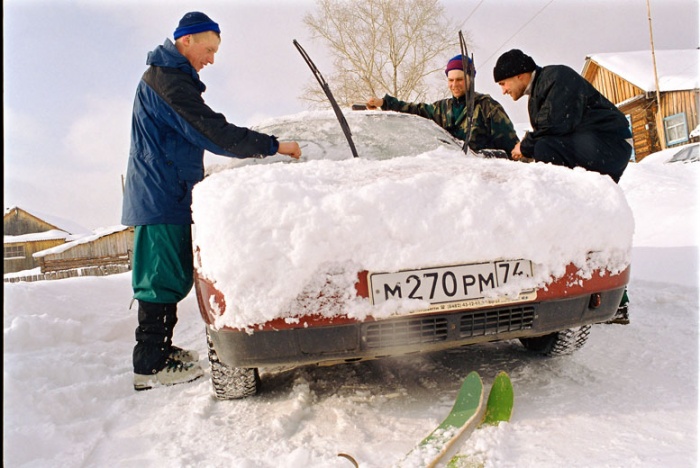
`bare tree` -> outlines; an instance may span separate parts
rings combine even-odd
[[[304,16],[304,23],[311,31],[314,39],[320,38],[328,44],[334,67],[332,74],[324,75],[340,106],[349,105],[354,102],[363,102],[370,96],[383,96],[384,92],[403,100],[421,101],[426,99],[431,88],[426,79],[432,74],[443,69],[444,64],[453,55],[459,53],[458,28],[445,14],[439,0],[317,0],[317,12]],[[327,100],[318,86],[308,85],[302,98],[317,104],[325,104]]]

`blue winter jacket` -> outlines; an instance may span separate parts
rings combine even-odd
[[[220,155],[241,158],[272,155],[277,152],[279,145],[276,138],[228,123],[224,115],[215,112],[205,104],[202,95],[206,88],[196,71],[170,40],[148,54],[147,63],[149,67],[142,77],[137,89],[133,109],[130,152],[124,191],[122,224],[129,226],[156,224],[192,224],[191,206],[193,186],[204,178],[204,150]]]

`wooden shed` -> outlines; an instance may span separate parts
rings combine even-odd
[[[699,126],[698,109],[700,105],[700,49],[684,50],[656,50],[653,56],[651,50],[628,52],[594,54],[587,56],[581,75],[586,79],[628,117],[633,132],[635,161],[639,161],[654,152],[700,140],[697,136],[691,136],[691,132]],[[659,100],[656,91],[656,76],[658,76]],[[654,71],[654,56],[656,60],[656,75]]]
[[[95,231],[95,233],[34,254],[43,274],[60,271],[79,269],[91,269],[100,271],[99,275],[129,271],[134,240],[134,228],[120,225]]]

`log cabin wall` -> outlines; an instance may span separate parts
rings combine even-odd
[[[40,266],[39,261],[33,257],[34,253],[61,245],[65,243],[65,239],[50,239],[46,240],[25,242],[9,243],[4,243],[4,273],[10,273],[27,270],[31,270]],[[22,256],[17,254],[21,252]]]
[[[589,59],[582,73],[583,77],[630,118],[634,143],[635,159],[639,161],[649,154],[661,150],[665,147],[671,147],[686,144],[687,141],[671,145],[661,144],[656,118],[657,112],[656,94],[647,92],[616,74],[600,66],[595,62]],[[686,118],[687,130],[691,131],[699,125],[697,110],[700,106],[700,90],[690,90],[670,91],[660,93],[661,103],[661,114],[663,118],[678,114],[684,114]],[[690,137],[689,141],[698,140]]]

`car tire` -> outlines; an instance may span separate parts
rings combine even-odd
[[[261,383],[258,370],[257,368],[238,368],[228,366],[220,361],[208,334],[207,333],[208,353],[211,369],[211,378],[214,391],[217,398],[223,400],[239,399],[249,397],[254,395],[258,392]]]
[[[581,348],[586,342],[590,334],[591,325],[585,325],[581,327],[564,330],[540,337],[528,338],[520,338],[520,341],[527,350],[533,351],[546,356],[555,356],[568,355]]]

